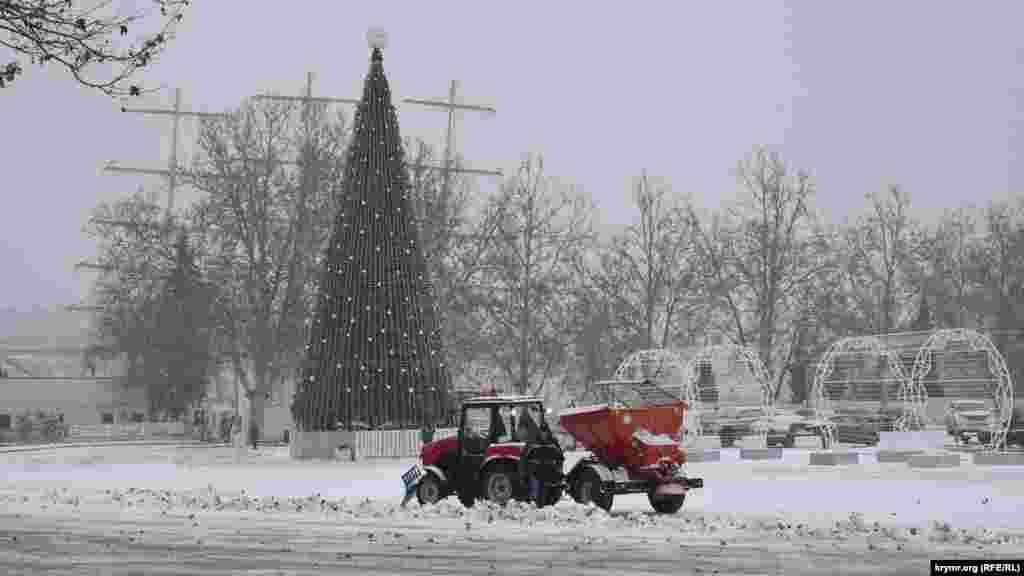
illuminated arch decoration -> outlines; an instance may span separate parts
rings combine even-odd
[[[662,348],[641,350],[634,352],[621,362],[614,373],[613,380],[650,380],[660,388],[681,398],[686,399],[685,392],[686,381],[685,370],[686,365],[681,356],[674,351]],[[684,418],[683,430],[690,430],[693,409],[691,405]],[[642,394],[643,390],[637,390],[637,394]]]
[[[702,348],[690,359],[685,370],[686,382],[684,389],[684,396],[689,405],[692,418],[687,422],[688,440],[696,441],[703,436],[702,415],[708,411],[711,405],[748,404],[731,395],[723,402],[721,386],[717,382],[712,386],[704,386],[701,382],[700,376],[703,369],[710,369],[713,374],[718,375],[736,371],[736,367],[742,367],[753,380],[754,388],[752,396],[756,395],[760,405],[768,416],[773,415],[776,392],[775,382],[770,378],[764,364],[757,353],[749,347],[733,344],[719,344]],[[758,429],[758,435],[762,446],[767,446],[767,429]]]
[[[927,397],[926,380],[935,367],[935,355],[983,353],[989,378],[977,379],[947,379],[940,375],[935,383],[943,389],[943,396],[947,398],[981,400],[992,403],[995,417],[990,421],[988,442],[984,443],[986,450],[993,451],[1005,448],[1004,441],[1008,432],[1014,403],[1012,380],[1003,356],[987,336],[970,329],[943,329],[932,334],[919,350],[916,356],[911,380],[915,393]],[[956,345],[961,345],[965,350],[950,350]]]
[[[613,376],[613,380],[643,380],[648,379],[666,391],[676,393],[679,397],[684,397],[683,391],[686,383],[685,373],[685,364],[679,354],[667,349],[648,349],[634,352],[624,360],[617,368]]]
[[[914,387],[904,368],[898,353],[884,344],[880,338],[875,336],[846,337],[833,343],[824,354],[818,364],[810,396],[814,408],[819,417],[834,410],[834,403],[853,405],[880,403],[882,395],[901,406],[902,412],[895,424],[895,430],[906,431],[923,422],[927,394],[922,394],[925,390]],[[865,376],[859,373],[853,379],[850,372],[862,372],[865,360],[883,361],[889,375]],[[825,423],[826,446],[833,446],[836,440],[834,426],[830,423]]]

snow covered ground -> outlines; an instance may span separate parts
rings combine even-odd
[[[611,514],[564,499],[555,507],[539,510],[519,504],[500,510],[484,503],[468,511],[452,499],[432,508],[398,507],[402,490],[400,476],[414,460],[369,460],[358,462],[296,462],[288,459],[287,448],[267,448],[238,459],[231,448],[124,447],[78,448],[0,455],[0,534],[7,533],[16,517],[19,526],[37,526],[39,535],[55,525],[92,534],[101,525],[155,528],[163,519],[201,516],[224,547],[244,516],[244,529],[296,536],[294,526],[301,524],[307,534],[365,530],[400,532],[428,543],[431,537],[442,538],[466,553],[495,554],[503,545],[544,548],[564,539],[566,548],[586,546],[635,550],[639,557],[677,558],[683,565],[672,573],[687,573],[700,563],[685,564],[700,549],[710,553],[707,567],[745,566],[741,573],[776,573],[802,563],[833,566],[842,574],[855,568],[820,562],[831,553],[857,559],[855,565],[868,567],[884,561],[887,567],[902,559],[910,573],[923,573],[926,557],[1008,557],[1024,555],[1024,467],[977,467],[972,464],[945,470],[914,470],[903,464],[870,463],[843,467],[809,467],[798,450],[782,461],[746,462],[727,450],[722,462],[688,465],[689,474],[705,478],[705,489],[691,492],[681,513],[673,516],[654,515],[644,495],[617,496]],[[757,572],[753,549],[775,558],[771,569]],[[493,542],[491,546],[473,544],[473,536]],[[658,541],[657,553],[640,549]],[[16,561],[9,550],[0,563]],[[36,567],[21,550],[19,560]],[[653,565],[647,573],[663,573]],[[563,557],[550,549],[552,559]],[[674,556],[665,550],[670,541]]]

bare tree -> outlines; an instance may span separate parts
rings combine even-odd
[[[153,62],[166,47],[191,0],[151,0],[159,15],[142,12],[125,13],[108,0],[85,2],[77,0],[0,0],[0,45],[29,58],[31,64],[41,66],[56,65],[68,71],[78,83],[111,95],[139,95],[143,90],[136,84],[128,84],[138,71]],[[19,62],[13,61],[0,68],[0,89],[11,83],[24,70]],[[145,21],[162,20],[159,30],[150,34],[134,35],[134,29]]]
[[[781,384],[794,352],[791,336],[794,324],[802,316],[797,296],[829,266],[824,260],[807,258],[807,249],[818,241],[813,214],[808,207],[815,189],[807,174],[791,175],[787,167],[777,155],[759,147],[749,158],[740,164],[738,175],[745,191],[738,203],[706,227],[701,227],[691,210],[703,272],[705,289],[710,302],[720,308],[719,321],[726,320],[731,324],[731,337],[740,345],[752,345]]]
[[[495,213],[499,241],[487,250],[475,275],[473,302],[486,315],[487,323],[479,337],[488,342],[493,360],[523,394],[531,390],[530,383],[537,382],[532,391],[537,394],[567,357],[572,290],[574,279],[572,263],[589,238],[592,208],[586,198],[553,181],[543,173],[543,159],[531,157],[524,161],[518,174],[504,183],[500,195],[485,208],[485,222]]]
[[[313,308],[319,276],[318,261],[326,245],[336,207],[344,161],[344,119],[339,115],[332,123],[322,107],[306,109],[314,117],[299,125],[293,104],[265,101],[249,102],[227,119],[204,119],[199,138],[200,152],[194,162],[193,184],[207,195],[197,207],[196,222],[206,234],[209,276],[221,287],[220,304],[229,356],[249,402],[250,433],[257,439],[263,428],[264,405],[273,387],[282,385],[285,378],[294,374],[301,360],[307,321]]]
[[[914,260],[915,235],[917,231],[909,212],[910,197],[896,186],[891,186],[885,194],[872,194],[868,196],[871,206],[870,211],[848,230],[847,236],[849,260],[846,264],[850,275],[847,288],[858,300],[860,309],[873,332],[885,334],[893,330],[902,316],[909,310],[901,306],[910,299],[908,280]]]
[[[682,202],[673,196],[666,185],[653,183],[645,172],[634,184],[633,201],[640,214],[638,221],[612,239],[611,245],[601,261],[600,285],[605,294],[612,300],[619,315],[627,325],[635,345],[647,349],[668,346],[679,316],[688,314],[695,273],[690,261],[692,236],[688,214]]]
[[[419,239],[426,258],[443,333],[447,363],[460,369],[456,371],[471,374],[476,371],[469,367],[481,359],[482,353],[479,341],[475,336],[480,327],[481,315],[475,313],[469,302],[474,277],[479,271],[484,253],[495,243],[500,211],[491,211],[484,219],[474,218],[474,213],[479,211],[480,203],[475,200],[474,180],[458,175],[450,176],[447,189],[444,179],[439,171],[427,167],[434,161],[434,150],[423,141],[406,144],[406,148],[413,151],[410,163],[410,198],[416,211]],[[455,159],[454,166],[461,166],[461,160]]]
[[[191,252],[185,250],[182,241],[175,245],[168,243],[158,207],[147,203],[141,193],[127,199],[97,206],[86,232],[99,242],[99,253],[94,264],[103,271],[93,287],[93,297],[102,310],[95,318],[89,353],[90,358],[123,358],[127,364],[126,383],[145,387],[151,411],[169,411],[179,415],[201,390],[199,385],[215,361],[210,306],[213,296],[211,288],[203,284],[193,270]]]
[[[976,263],[981,246],[978,236],[980,231],[976,211],[964,208],[946,212],[935,228],[921,230],[913,248],[914,262],[908,266],[910,272],[908,281],[912,286],[911,290],[919,293],[921,306],[925,306],[933,318],[932,324],[947,327],[962,327],[970,324],[969,311],[978,308],[977,294]]]
[[[981,298],[975,310],[989,327],[995,329],[998,343],[1005,351],[1011,339],[1009,334],[1021,329],[1024,325],[1019,319],[1024,313],[1024,245],[1024,201],[1017,200],[994,202],[984,211],[986,233],[975,254],[976,266],[973,271],[981,290]]]

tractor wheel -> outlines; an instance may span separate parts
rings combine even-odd
[[[685,500],[685,495],[674,495],[656,496],[653,488],[648,494],[649,501],[653,509],[659,514],[675,514],[682,507]]]
[[[436,504],[445,498],[445,490],[439,478],[434,473],[427,473],[420,481],[417,487],[417,499],[421,505]]]
[[[483,493],[485,498],[499,505],[503,506],[513,499],[514,495],[515,485],[513,474],[506,470],[498,469],[490,472],[485,476],[483,488]]]
[[[593,470],[588,468],[582,471],[576,485],[574,492],[574,498],[578,503],[583,504],[593,503],[597,506],[607,511],[612,507],[614,496],[615,495],[604,490],[600,476]]]

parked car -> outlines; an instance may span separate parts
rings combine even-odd
[[[814,409],[808,408],[801,408],[796,410],[777,410],[773,416],[765,417],[759,421],[755,427],[762,426],[767,429],[767,442],[768,446],[780,445],[789,448],[795,446],[796,437],[813,437],[820,438],[823,445],[826,441],[824,435],[824,429],[827,424],[826,420],[818,415]]]
[[[854,444],[875,445],[879,443],[882,419],[878,416],[869,412],[843,412],[835,414],[830,421],[834,427],[835,441],[844,444]]]
[[[1005,441],[1007,447],[1018,446],[1024,449],[1024,407],[1018,405],[1012,411],[1008,430]]]
[[[967,445],[972,437],[976,438],[982,444],[988,443],[991,439],[991,429],[994,413],[984,400],[958,400],[952,402],[946,411],[945,422],[947,433],[955,438],[957,442]]]
[[[719,408],[716,412],[715,422],[722,447],[732,447],[738,439],[756,434],[758,430],[757,425],[763,422],[765,417],[764,409],[760,407],[739,406],[741,407],[727,407]]]

